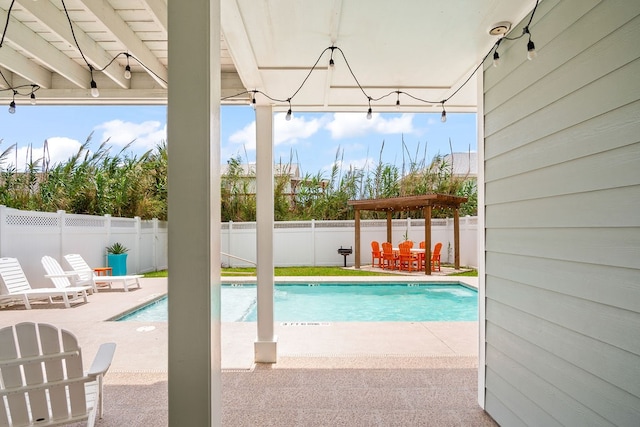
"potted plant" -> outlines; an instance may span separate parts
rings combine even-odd
[[[123,276],[127,274],[127,264],[126,266],[128,248],[118,242],[106,247],[107,253],[107,265],[112,268],[112,275],[117,276]]]

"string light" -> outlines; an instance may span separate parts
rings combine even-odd
[[[531,39],[531,34],[529,30],[528,26],[523,29],[524,33],[528,34],[529,38],[527,45],[527,59],[529,60],[533,60],[536,56],[535,44],[534,43]]]
[[[372,97],[369,97],[368,100],[369,106],[366,117],[369,120],[373,119],[372,118],[371,98]]]
[[[493,67],[498,67],[500,60],[499,54],[498,52],[498,48],[502,40],[502,38],[499,38],[495,45],[495,48],[493,56]]]
[[[93,77],[93,67],[89,66],[91,76],[90,89],[91,96],[95,98],[99,97],[99,91],[97,87],[97,85]]]
[[[18,92],[14,90],[13,92],[13,96],[12,100],[9,105],[9,109],[8,110],[10,114],[15,114],[16,108],[15,100],[15,96],[17,93]]]
[[[329,63],[329,67],[333,68],[335,65],[335,63],[333,57],[333,51],[337,48],[334,46],[332,46],[330,47],[331,51],[330,59]]]
[[[292,112],[290,98],[287,100],[289,103],[289,108],[287,112],[286,117],[285,116],[286,121],[290,121],[292,117]]]
[[[526,35],[528,36],[527,51],[527,59],[532,60],[538,55],[535,49],[535,45],[531,38],[530,27],[532,21],[538,6],[539,0],[536,0],[536,3],[532,11],[527,25],[523,27],[523,30],[521,35],[517,37],[512,38],[504,37],[508,40],[517,40]]]
[[[129,62],[129,56],[131,56],[127,53],[125,53],[127,63],[125,68],[124,77],[125,79],[130,80],[131,78],[131,68]]]
[[[445,104],[446,100],[443,100],[441,103],[442,107],[441,120],[442,123],[445,123],[447,119],[446,112],[444,104]]]
[[[400,95],[400,91],[396,91],[397,94],[396,107],[397,110],[400,110],[400,101],[399,97]]]

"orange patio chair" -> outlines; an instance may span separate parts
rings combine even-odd
[[[392,269],[392,270],[396,269],[397,265],[398,258],[396,254],[394,253],[392,244],[389,242],[383,242],[382,245],[382,254],[383,268],[386,269]]]
[[[402,270],[406,270],[410,272],[414,270],[418,270],[420,269],[418,257],[416,253],[411,252],[413,242],[406,241],[399,244],[399,268]]]
[[[383,266],[382,267],[383,256],[381,251],[379,242],[375,241],[371,241],[372,255],[372,266],[375,267],[376,265],[376,259],[378,263],[378,267],[382,268]]]
[[[425,268],[425,252],[419,252],[418,254],[419,264],[421,269]],[[421,249],[425,249],[425,241],[421,241],[419,244],[419,248]]]
[[[441,271],[440,256],[440,252],[442,247],[442,243],[438,242],[435,246],[432,254],[431,261],[431,270],[434,271],[437,267],[437,271]]]

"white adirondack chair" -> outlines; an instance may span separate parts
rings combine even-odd
[[[142,275],[109,276],[96,276],[94,271],[86,262],[80,254],[67,254],[64,257],[73,270],[77,275],[79,279],[74,283],[79,284],[90,284],[96,292],[98,288],[97,283],[106,284],[111,289],[112,283],[117,282],[122,283],[125,292],[129,291],[129,286],[134,285],[141,289],[141,285],[139,279],[143,277]]]
[[[87,426],[94,426],[96,416],[103,417],[102,405],[103,377],[109,368],[115,351],[116,343],[106,343],[101,345],[88,372],[83,373],[81,350],[74,335],[67,331],[48,324],[26,322],[0,329],[0,426],[54,426],[87,420]]]
[[[20,298],[27,309],[31,309],[30,300],[35,299],[41,300],[47,298],[51,301],[52,297],[62,297],[64,302],[65,307],[69,308],[72,301],[82,298],[87,302],[87,287],[66,287],[60,288],[56,287],[44,288],[32,288],[29,283],[17,259],[7,257],[5,258],[0,258],[0,274],[4,287],[0,293],[0,297],[5,300]]]

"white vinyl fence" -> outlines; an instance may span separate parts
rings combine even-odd
[[[52,213],[19,210],[0,206],[0,257],[14,257],[18,259],[33,287],[51,286],[45,276],[40,260],[46,254],[57,259],[65,269],[69,269],[62,256],[69,253],[79,253],[93,267],[106,266],[106,246],[119,242],[128,248],[127,270],[129,274],[142,273],[166,269],[168,265],[168,223],[163,221],[122,218],[99,216],[68,214],[63,211]],[[274,228],[274,266],[342,266],[345,258],[336,251],[341,247],[346,248],[353,247],[355,239],[354,221],[310,221],[276,222]],[[238,223],[230,222],[221,224],[221,259],[224,266],[242,267],[254,265],[256,258],[256,222]],[[477,217],[462,217],[460,221],[460,262],[462,266],[478,266],[477,241]],[[361,265],[371,264],[370,241],[375,240],[382,242],[386,240],[386,220],[361,220]],[[432,244],[442,241],[442,263],[453,263],[453,219],[432,219]],[[416,243],[424,239],[424,219],[419,219],[392,220],[392,237],[395,245],[404,239],[405,235]],[[346,257],[348,266],[354,265],[355,253]]]
[[[347,256],[347,266],[355,265],[355,221],[312,221],[301,221],[276,222],[274,230],[274,266],[342,266],[345,258],[336,251],[341,247],[354,249],[354,254]],[[231,222],[222,224],[221,237],[221,251],[232,256],[222,256],[223,265],[237,267],[251,266],[256,259],[256,226],[255,222],[238,223]],[[460,265],[478,267],[477,243],[477,217],[462,217],[460,221]],[[382,242],[386,240],[386,220],[361,220],[361,265],[371,264],[371,240]],[[432,219],[432,246],[437,242],[442,242],[442,263],[453,263],[453,244],[454,238],[453,219]],[[424,219],[403,219],[392,221],[392,236],[394,245],[403,240],[405,235],[416,243],[424,240]]]
[[[132,219],[103,216],[68,214],[63,211],[52,213],[17,210],[0,205],[0,257],[13,257],[18,259],[28,279],[33,287],[51,286],[48,279],[44,278],[45,273],[40,260],[45,254],[56,258],[66,271],[70,269],[63,256],[70,253],[78,253],[93,267],[106,266],[106,247],[118,241],[129,249],[127,260],[127,273],[132,274],[167,269],[167,223],[159,220],[142,220],[138,217]]]

